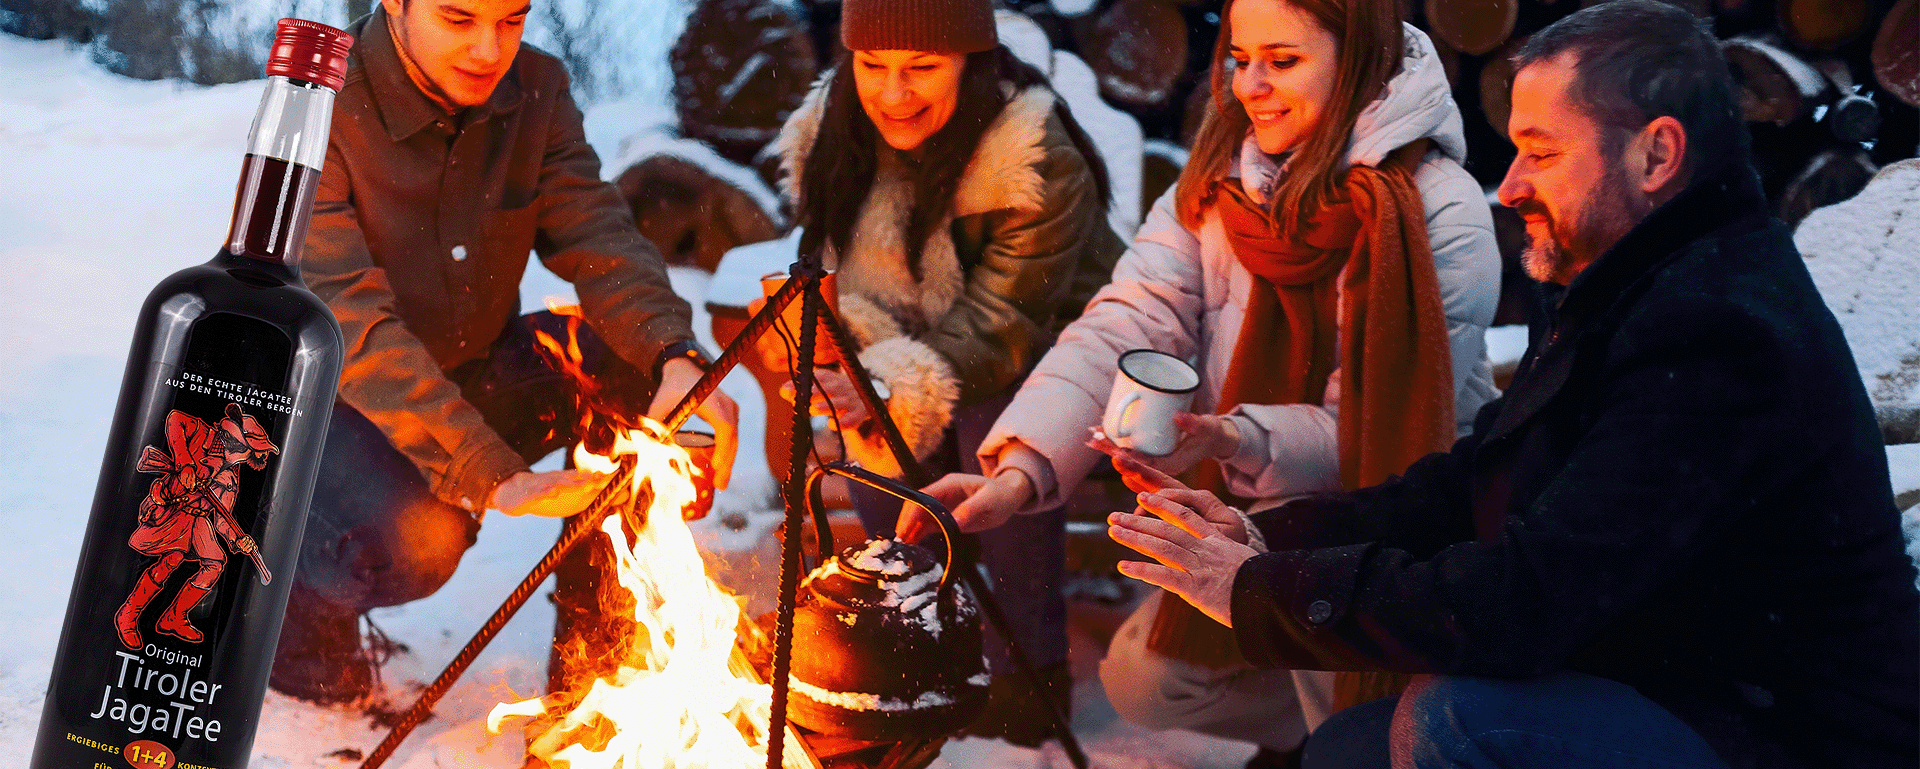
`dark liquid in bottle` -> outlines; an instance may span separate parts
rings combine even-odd
[[[323,304],[302,286],[294,269],[223,252],[215,260],[171,275],[152,292],[141,312],[96,491],[32,761],[32,769],[116,767],[240,769],[246,766],[300,543],[310,492],[341,362],[339,327]]]
[[[237,218],[229,235],[228,250],[235,254],[283,264],[292,264],[297,261],[298,249],[305,239],[307,218],[296,214],[310,211],[321,174],[312,169],[277,158],[249,154],[245,157],[238,187]]]

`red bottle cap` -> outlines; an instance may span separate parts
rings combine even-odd
[[[267,76],[283,76],[319,84],[337,93],[342,87],[347,66],[347,54],[354,41],[353,36],[330,26],[302,19],[286,18],[279,20],[275,38],[265,69]]]

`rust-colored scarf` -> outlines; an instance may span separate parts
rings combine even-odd
[[[1224,414],[1240,404],[1321,403],[1331,372],[1342,368],[1337,433],[1342,484],[1349,489],[1380,483],[1428,453],[1448,449],[1454,437],[1452,369],[1446,322],[1420,195],[1412,177],[1430,142],[1421,140],[1398,149],[1379,167],[1354,166],[1349,170],[1341,197],[1316,211],[1299,239],[1278,238],[1272,217],[1230,180],[1217,186],[1214,202],[1237,258],[1256,278],[1217,410]],[[1147,643],[1156,652],[1217,668],[1239,657],[1230,631],[1178,599],[1164,600]],[[1222,493],[1217,467],[1202,466],[1195,480]]]

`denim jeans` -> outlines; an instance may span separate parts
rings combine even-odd
[[[1363,704],[1335,714],[1306,740],[1302,769],[1326,769],[1330,767],[1417,769],[1448,767],[1523,769],[1534,767],[1616,767],[1642,769],[1725,769],[1726,764],[1692,728],[1664,708],[1623,683],[1580,673],[1564,671],[1532,679],[1516,680],[1461,676],[1418,676],[1404,695]]]

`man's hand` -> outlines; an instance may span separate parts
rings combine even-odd
[[[1123,452],[1135,456],[1141,463],[1171,475],[1183,473],[1207,458],[1223,459],[1231,457],[1238,451],[1240,438],[1238,430],[1231,420],[1219,415],[1206,415],[1181,412],[1173,415],[1173,424],[1183,437],[1170,454],[1160,457],[1152,457],[1133,450],[1119,447],[1100,431],[1086,445],[1113,456]]]
[[[716,490],[727,489],[738,445],[738,405],[719,388],[715,389],[695,410],[695,414],[713,428],[715,443],[713,458],[714,484]],[[689,358],[677,357],[669,360],[662,366],[661,379],[655,396],[649,408],[648,416],[663,421],[703,376],[703,370]]]
[[[821,366],[813,369],[813,383],[809,407],[811,414],[817,416],[831,416],[841,429],[856,429],[871,417],[864,401],[848,376],[838,366]],[[790,403],[798,391],[790,380],[781,386],[780,395]]]
[[[1252,548],[1230,539],[1189,507],[1157,493],[1142,493],[1135,513],[1115,512],[1108,516],[1110,538],[1153,559],[1158,563],[1123,561],[1117,565],[1121,573],[1175,593],[1216,621],[1231,627],[1231,604],[1233,583],[1240,565],[1257,554]]]
[[[520,472],[510,476],[496,488],[489,506],[511,516],[537,515],[545,517],[564,518],[585,510],[601,490],[607,476],[583,470],[560,470],[545,472]]]
[[[234,542],[236,552],[243,554],[252,554],[257,549],[257,545],[255,541],[250,535],[242,534],[237,541]]]
[[[1192,489],[1173,477],[1145,464],[1136,452],[1122,450],[1114,456],[1114,465],[1129,488],[1140,494],[1153,493],[1195,511],[1222,534],[1240,544],[1250,540],[1241,516],[1211,492]]]
[[[1005,523],[1018,509],[1027,505],[1033,496],[1032,483],[1025,473],[1017,470],[1008,470],[991,477],[951,472],[921,490],[948,508],[963,532],[978,532],[994,528]],[[915,504],[904,504],[897,528],[897,536],[904,541],[918,541],[938,531],[938,524]]]

